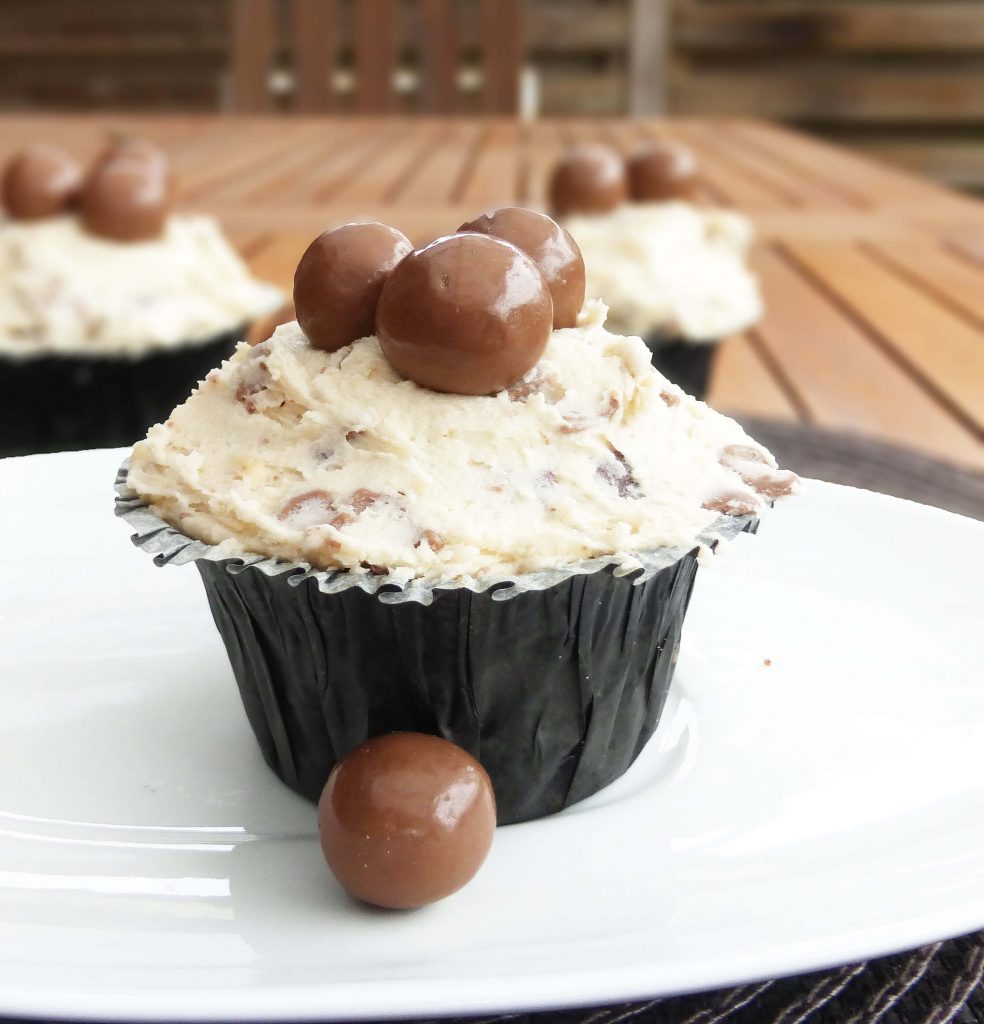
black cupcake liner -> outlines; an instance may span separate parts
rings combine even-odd
[[[132,445],[154,424],[167,418],[175,406],[183,402],[210,370],[229,357],[243,333],[238,327],[202,342],[169,346],[138,357],[54,354],[23,359],[0,354],[0,380],[5,398],[0,403],[0,457]]]
[[[693,552],[639,585],[603,570],[497,603],[490,592],[440,591],[431,604],[386,604],[356,588],[324,595],[310,577],[294,587],[288,575],[269,577],[257,572],[228,573],[226,563],[197,561],[216,624],[228,651],[246,712],[267,764],[291,789],[316,802],[335,763],[368,738],[398,730],[441,735],[469,751],[490,772],[501,824],[522,821],[553,813],[598,791],[625,773],[657,726],[675,666],[681,630],[697,567]]]
[[[643,339],[650,351],[653,365],[665,376],[695,398],[703,400],[707,394],[712,364],[718,348],[719,341],[690,341],[680,338],[672,338],[660,335],[653,335]]]
[[[682,627],[695,578],[698,549],[657,551],[640,556],[639,568],[626,572],[610,559],[594,559],[546,573],[532,573],[482,584],[394,587],[382,578],[312,570],[306,565],[256,557],[232,558],[167,526],[127,487],[125,466],[117,482],[117,513],[137,531],[133,541],[162,564],[194,561],[203,579],[211,611],[226,648],[248,718],[268,766],[293,790],[316,802],[335,763],[368,738],[394,731],[421,731],[445,737],[472,753],[490,773],[502,825],[558,812],[609,785],[629,768],[657,727],[675,668]],[[756,518],[722,519],[713,534],[699,540],[713,547],[719,537],[756,529]]]

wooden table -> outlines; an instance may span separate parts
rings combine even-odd
[[[157,139],[170,150],[180,176],[182,205],[216,214],[257,274],[289,289],[296,260],[313,236],[334,223],[365,217],[386,220],[420,243],[447,232],[488,206],[512,203],[543,205],[545,179],[557,155],[573,140],[605,140],[627,149],[651,135],[668,134],[689,144],[700,158],[707,200],[739,208],[755,220],[760,239],[752,258],[762,281],[768,313],[757,327],[724,343],[708,399],[723,410],[863,432],[981,470],[984,460],[984,204],[798,133],[758,121],[571,120],[526,124],[503,120],[102,117],[0,118],[0,158],[30,139],[56,140],[82,155],[93,153],[107,130],[121,130]]]

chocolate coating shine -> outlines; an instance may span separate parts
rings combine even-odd
[[[636,201],[658,201],[676,198],[681,199],[694,199],[697,183],[697,163],[691,151],[678,143],[667,141],[654,141],[634,153],[626,163],[631,198]]]
[[[393,269],[414,247],[400,231],[380,223],[372,222],[347,224],[323,233],[311,243],[298,264],[294,278],[293,299],[299,324],[313,347],[327,351],[334,351],[373,333],[378,302],[384,285]]]
[[[383,289],[376,315],[376,331],[383,353],[398,372],[420,385],[437,391],[470,395],[486,395],[508,388],[537,363],[549,339],[553,322],[553,308],[549,288],[533,260],[512,244],[483,234],[461,233],[439,239],[406,257],[395,269]]]
[[[549,198],[552,212],[560,217],[569,213],[606,213],[619,205],[628,198],[628,185],[624,161],[614,149],[600,144],[587,144],[573,148],[564,155],[554,168],[549,183]]]
[[[29,220],[51,216],[66,210],[77,195],[82,182],[82,167],[70,154],[58,147],[45,144],[36,144],[26,148],[11,158],[4,171],[2,182],[3,203],[11,218]]]
[[[550,291],[553,303],[553,328],[575,327],[578,314],[585,300],[585,270],[582,255],[572,236],[552,219],[542,214],[516,207],[504,207],[460,226],[459,232],[475,232],[500,238],[513,244],[533,259],[544,278]]]
[[[167,165],[123,148],[98,159],[82,189],[80,204],[81,217],[85,228],[93,234],[119,241],[141,241],[157,237],[163,232],[171,206],[173,186]]]
[[[496,825],[496,807],[490,780],[482,766],[464,750],[444,739],[417,733],[395,733],[372,739],[352,752],[332,771],[319,803],[318,818],[322,849],[333,874],[352,896],[374,905],[395,909],[410,909],[440,900],[461,888],[478,872],[490,849]]]

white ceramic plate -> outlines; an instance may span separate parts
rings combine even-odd
[[[758,537],[742,536],[698,580],[670,705],[656,737],[627,776],[598,796],[554,818],[499,830],[488,862],[471,886],[441,904],[410,914],[374,912],[351,903],[330,877],[318,850],[313,808],[279,784],[260,761],[193,567],[156,569],[112,516],[111,486],[121,452],[97,452],[0,462],[0,1014],[206,1019],[372,1017],[573,1005],[709,988],[892,951],[984,925],[984,525],[895,499],[814,482],[766,521]]]

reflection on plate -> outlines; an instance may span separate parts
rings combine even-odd
[[[980,627],[984,525],[897,500],[814,482],[699,575],[671,701],[657,735],[635,767],[616,785],[555,818],[499,830],[489,861],[472,884],[445,902],[411,914],[376,912],[353,905],[330,878],[317,848],[314,809],[279,784],[260,761],[194,569],[158,569],[131,549],[125,529],[112,516],[111,487],[120,452],[95,452],[0,462],[0,933],[0,1014],[208,1019],[344,1017],[453,1013],[609,1001],[713,987],[886,952],[984,925],[984,632]]]

